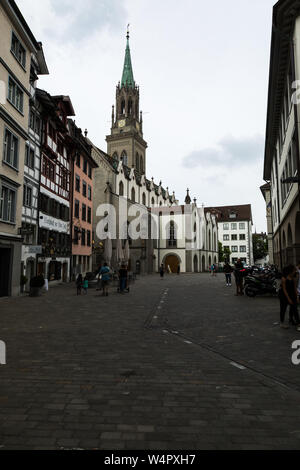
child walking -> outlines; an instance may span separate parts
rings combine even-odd
[[[83,286],[84,294],[87,295],[88,293],[88,279],[86,275],[84,279]]]

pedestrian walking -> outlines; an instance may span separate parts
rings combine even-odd
[[[83,279],[82,274],[79,274],[76,281],[77,291],[77,296],[80,295],[81,295],[82,287],[83,283]]]
[[[231,265],[227,261],[224,266],[224,270],[226,283],[227,287],[232,285],[232,275],[233,269]]]
[[[160,272],[160,276],[162,280],[164,277],[165,269],[164,271],[164,266],[165,265],[161,264],[159,272]]]
[[[286,329],[290,327],[285,322],[285,316],[288,305],[289,305],[289,323],[295,326],[298,332],[300,329],[300,323],[297,305],[298,304],[297,287],[297,283],[295,277],[297,270],[295,266],[291,265],[285,267],[282,272],[281,285],[279,292],[280,310],[280,327]]]
[[[104,263],[104,265],[101,269],[100,271],[102,286],[103,292],[102,296],[108,296],[108,290],[110,278],[110,273],[111,271],[107,263]]]
[[[236,264],[235,265],[234,273],[236,285],[236,296],[243,295],[244,295],[243,288],[243,265],[240,259],[238,259]]]
[[[89,294],[88,293],[88,279],[86,275],[83,282],[83,290],[85,295]]]
[[[129,286],[127,286],[128,280],[128,272],[127,268],[125,264],[123,264],[120,269],[119,272],[119,285],[120,293],[123,294],[125,293],[125,289]]]

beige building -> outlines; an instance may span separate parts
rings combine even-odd
[[[31,73],[31,64],[34,56],[41,66],[39,71],[47,74],[41,44],[37,42],[14,1],[10,0],[0,0],[0,29],[1,33],[0,40],[0,296],[18,295],[20,287],[22,236],[21,237],[24,172],[24,161],[26,149],[26,143],[29,139],[28,131],[29,103],[34,85]]]
[[[273,8],[273,21],[270,66],[266,136],[263,180],[270,183],[270,205],[272,220],[272,234],[273,243],[274,263],[281,267],[291,263],[296,264],[300,259],[300,170],[299,117],[300,113],[299,90],[300,68],[300,5],[298,0],[279,0]]]

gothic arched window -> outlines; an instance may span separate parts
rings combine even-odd
[[[113,157],[114,160],[118,161],[119,160],[118,153],[116,152],[114,152]]]
[[[121,159],[124,165],[127,166],[128,164],[128,159],[126,151],[124,150],[121,155]]]
[[[140,172],[143,173],[144,173],[144,169],[143,158],[144,157],[140,156]]]
[[[140,171],[139,156],[137,152],[136,157],[136,162],[135,166],[137,171],[139,172]]]
[[[121,115],[125,115],[125,100],[123,99],[121,103]]]
[[[119,185],[119,194],[120,196],[124,196],[124,185],[122,181],[121,181]]]
[[[151,201],[151,205],[154,206],[155,205],[155,201],[153,197],[152,197]]]
[[[173,220],[167,226],[167,234],[168,246],[171,247],[177,247],[177,233],[176,226]]]
[[[128,104],[128,115],[131,115],[132,114],[133,106],[132,101],[133,100],[129,99]]]
[[[145,193],[143,193],[142,200],[143,205],[146,206],[146,197]]]
[[[134,202],[135,202],[135,190],[136,189],[132,188],[131,195],[131,201]]]

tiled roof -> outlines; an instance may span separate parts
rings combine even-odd
[[[209,212],[210,213],[216,215],[218,222],[226,222],[243,221],[247,220],[252,222],[252,214],[251,205],[249,204],[247,205],[242,205],[215,207],[205,208],[205,213]],[[236,214],[235,218],[230,217],[230,214]]]

